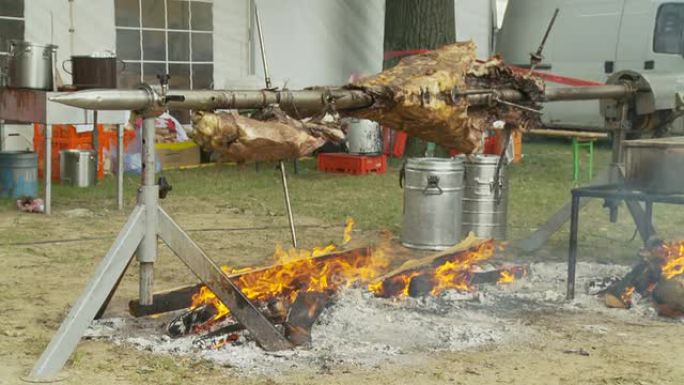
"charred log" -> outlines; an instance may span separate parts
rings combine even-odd
[[[196,332],[197,327],[200,327],[213,319],[217,314],[216,309],[212,306],[204,305],[184,312],[167,324],[167,333],[170,337],[175,338],[181,337]]]
[[[660,269],[648,260],[642,260],[624,277],[607,288],[604,294],[605,302],[608,307],[617,308],[630,308],[632,304],[632,297],[635,292],[643,296],[650,292],[658,281],[660,277]]]
[[[129,302],[129,310],[131,315],[138,317],[153,315],[189,308],[192,304],[192,296],[198,292],[203,284],[189,286],[155,293],[153,297],[153,305],[146,306],[140,304],[138,300],[133,300]],[[369,258],[372,254],[371,248],[367,247],[331,253],[312,258],[312,267],[316,268],[321,266],[328,261],[338,259],[345,261],[352,261],[356,258]],[[269,271],[282,269],[284,265],[273,265],[236,274],[232,274],[228,277],[239,285],[242,278],[246,280],[251,280],[259,275]]]
[[[680,275],[669,279],[661,278],[654,290],[652,296],[660,315],[673,318],[677,318],[684,317],[684,276]]]
[[[330,302],[330,295],[326,293],[316,292],[307,292],[305,293],[300,293],[288,312],[287,321],[283,324],[285,337],[295,346],[308,348],[311,344],[311,329],[322,312]]]

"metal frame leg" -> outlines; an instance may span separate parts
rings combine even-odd
[[[44,213],[47,215],[51,215],[52,182],[52,126],[51,124],[44,125],[45,147],[44,172],[45,186],[45,190]]]
[[[655,230],[653,224],[653,202],[648,199],[645,203],[645,214],[644,218],[646,222],[646,226],[648,234],[647,238],[644,242],[645,245],[647,245],[648,241],[651,237],[655,235]]]
[[[33,368],[29,377],[33,379],[40,379],[56,375],[62,368],[75,349],[81,337],[104,303],[128,265],[136,249],[142,238],[144,230],[144,210],[143,206],[137,206],[132,213],[113,245],[99,265],[91,279],[79,298],[72,308],[55,335]]]
[[[117,206],[118,210],[123,210],[124,206],[123,196],[124,168],[124,163],[123,159],[124,153],[124,131],[123,126],[119,124],[117,127]]]
[[[159,235],[169,247],[188,267],[198,278],[206,284],[231,311],[236,320],[245,326],[262,348],[271,351],[291,349],[292,345],[285,338],[261,313],[244,295],[240,290],[227,276],[182,229],[163,209],[158,208]]]
[[[580,202],[580,197],[574,193],[572,194],[571,213],[570,232],[569,243],[568,266],[567,287],[566,300],[573,300],[575,295],[575,289],[576,267],[578,248],[578,229]]]

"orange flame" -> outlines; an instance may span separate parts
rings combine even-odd
[[[389,263],[382,250],[376,250],[366,254],[339,254],[326,259],[325,255],[338,250],[334,243],[324,247],[317,247],[311,250],[303,250],[291,248],[287,250],[277,245],[273,257],[276,262],[275,266],[257,270],[250,268],[236,270],[226,266],[222,267],[225,273],[233,275],[232,279],[248,299],[264,303],[275,298],[282,298],[290,303],[294,302],[300,292],[320,292],[333,291],[359,283],[366,283],[377,277],[388,267]],[[229,314],[229,310],[208,287],[203,286],[193,297],[191,308],[207,304],[215,307],[217,312],[214,321]],[[345,240],[351,232],[354,222],[350,217],[345,228]]]
[[[398,275],[369,284],[369,290],[377,296],[384,297],[405,297],[409,295],[412,285],[417,283],[419,278],[431,286],[429,293],[433,295],[437,295],[446,290],[453,289],[464,291],[471,291],[475,289],[470,281],[478,263],[489,259],[494,255],[496,248],[493,241],[487,241],[467,250],[451,255],[437,267],[410,270]]]
[[[515,276],[511,272],[504,270],[500,272],[500,277],[498,281],[497,280],[497,284],[509,284],[514,282],[515,280]]]
[[[657,248],[655,254],[659,256],[662,260],[661,269],[662,276],[667,279],[671,279],[677,276],[684,274],[684,241],[677,241],[679,242],[666,243]]]
[[[355,222],[353,218],[349,217],[346,220],[346,222],[343,237],[343,243],[347,243],[351,241],[351,235]]]
[[[635,287],[629,287],[625,289],[625,290],[621,295],[621,301],[626,305],[631,305],[632,303],[632,298],[633,294],[635,291]]]

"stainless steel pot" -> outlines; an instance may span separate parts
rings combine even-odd
[[[87,187],[95,185],[96,180],[97,164],[94,150],[77,150],[64,150],[60,152],[60,178],[63,183],[67,183],[77,187]]]
[[[465,190],[463,204],[463,221],[462,230],[463,238],[472,232],[477,236],[483,238],[494,238],[498,240],[505,240],[507,231],[508,191],[508,185],[504,166],[499,171],[499,175],[497,179],[497,165],[500,157],[495,155],[474,155],[465,161]],[[466,156],[461,158],[465,160]]]
[[[671,194],[684,193],[684,179],[681,174],[684,167],[684,137],[666,138],[624,141],[625,157],[625,185],[630,188],[652,193]]]
[[[345,118],[343,123],[346,133],[346,141],[348,152],[352,154],[371,155],[377,155],[383,153],[383,148],[382,131],[379,123],[370,120],[353,118]]]
[[[404,182],[404,207],[401,243],[408,247],[429,250],[442,250],[457,244],[461,239],[462,202],[464,190],[464,161],[460,159],[414,158],[408,160],[402,173]]]
[[[13,88],[22,88],[53,91],[53,60],[56,52],[57,46],[53,45],[39,45],[24,41],[12,40],[10,43],[10,55],[8,69],[8,87]]]

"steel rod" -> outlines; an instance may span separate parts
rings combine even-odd
[[[53,137],[52,125],[48,124],[44,125],[45,147],[44,172],[45,188],[45,192],[44,213],[50,216],[51,212],[52,186],[52,135]]]
[[[117,206],[118,210],[123,210],[124,206],[123,196],[124,168],[124,130],[123,125],[119,124],[117,127]]]
[[[266,88],[269,89],[272,87],[271,80],[269,73],[268,66],[266,58],[265,46],[260,17],[257,5],[255,0],[253,2],[256,25],[259,39],[261,56],[263,65],[264,75]]]
[[[297,243],[296,232],[290,198],[285,165],[283,160],[279,160],[279,167],[282,180],[285,202],[291,234],[293,247],[297,248]],[[263,65],[265,85],[266,89],[271,89],[272,85],[267,63],[265,45],[262,29],[262,27],[256,0],[253,2],[255,18],[259,39],[261,55]]]
[[[155,117],[146,117],[143,122],[142,134],[143,138],[142,143],[142,185],[140,191],[140,200],[145,209],[145,233],[138,248],[137,256],[140,263],[139,272],[139,294],[141,303],[147,305],[152,304],[153,298],[154,265],[157,255],[157,213],[159,189],[155,179]]]
[[[596,100],[601,99],[619,99],[627,97],[634,94],[637,90],[627,85],[605,85],[601,86],[577,87],[555,88],[545,89],[544,101],[548,102],[559,101]]]
[[[580,196],[573,191],[572,195],[571,212],[569,246],[567,286],[566,300],[574,300],[575,292],[576,267],[578,247],[578,234],[580,202]]]
[[[284,194],[285,198],[287,212],[291,235],[293,247],[297,248],[298,246],[294,221],[293,213],[292,211],[288,185],[285,166],[284,161],[280,161],[279,163],[283,189]]]
[[[94,182],[96,185],[98,181],[99,171],[99,141],[98,120],[98,110],[93,110],[93,124],[92,143],[92,147],[94,151],[94,155],[96,174]]]

